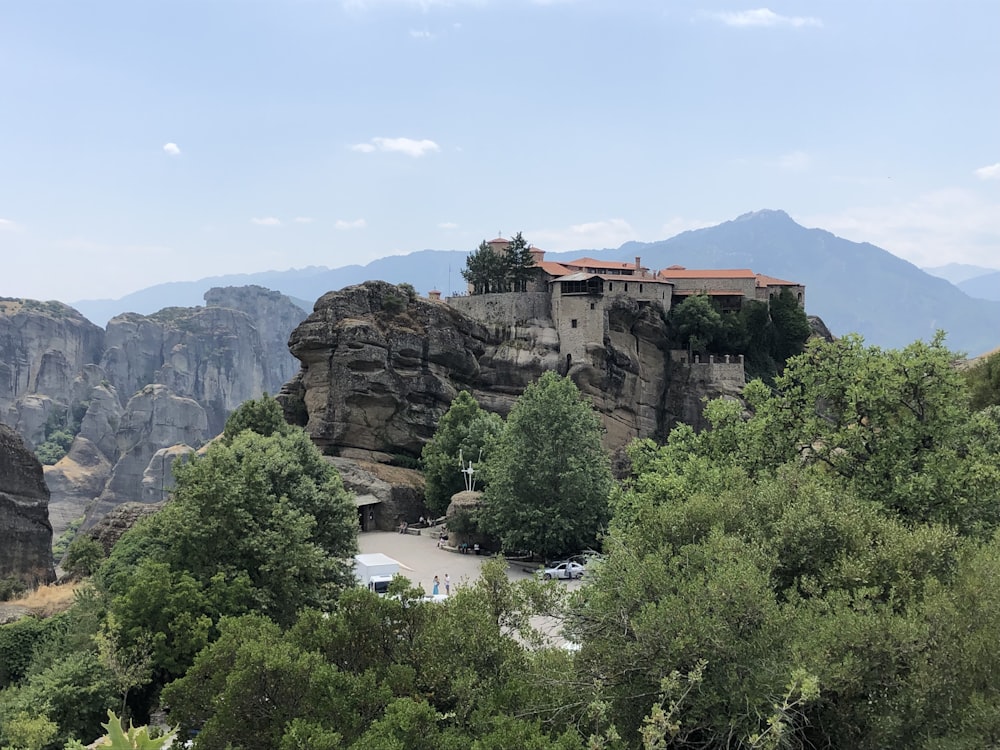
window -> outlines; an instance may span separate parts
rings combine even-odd
[[[571,328],[577,328],[578,321],[576,320],[578,319],[571,319]]]
[[[595,304],[596,303],[592,302],[590,304],[590,309],[593,310],[595,309]],[[800,297],[801,299],[801,294]]]

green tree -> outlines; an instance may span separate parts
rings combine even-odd
[[[550,371],[526,389],[513,408],[486,464],[487,486],[480,514],[481,525],[487,532],[500,538],[505,548],[511,550],[529,550],[545,555],[574,551],[593,544],[608,518],[608,498],[612,484],[609,458],[601,445],[602,425],[599,417],[570,380]]]
[[[466,265],[462,272],[462,276],[472,287],[473,294],[525,291],[527,282],[533,273],[534,259],[530,251],[530,246],[519,231],[509,244],[506,252],[498,253],[484,239],[480,244],[466,259]]]
[[[73,576],[80,577],[89,576],[98,569],[105,559],[103,546],[87,534],[77,536],[70,544],[62,563],[62,567]]]
[[[421,463],[425,480],[425,503],[434,514],[441,515],[446,511],[452,495],[465,489],[464,476],[461,472],[460,455],[465,462],[472,461],[475,470],[491,441],[502,429],[503,423],[500,416],[483,411],[469,392],[462,391],[453,400],[448,410],[441,418],[434,436],[423,448]]]
[[[724,331],[722,317],[707,294],[692,295],[670,310],[668,319],[680,338],[681,344],[691,351],[709,349]]]
[[[507,250],[509,265],[509,277],[511,291],[522,292],[526,290],[528,280],[532,277],[535,262],[530,250],[530,245],[523,237],[522,233],[518,232],[512,239]]]
[[[506,265],[502,256],[494,252],[488,243],[484,239],[475,251],[466,258],[466,266],[461,272],[463,277],[472,288],[472,294],[484,294],[505,291],[503,287],[506,276]]]
[[[235,437],[245,430],[249,430],[265,437],[269,437],[275,434],[286,434],[292,429],[285,421],[283,411],[279,403],[265,392],[259,399],[251,399],[240,405],[227,419],[224,430],[223,437],[226,443],[232,443]]]
[[[769,308],[770,318],[773,328],[773,347],[771,353],[774,360],[781,363],[802,352],[811,332],[807,316],[796,298],[787,288],[783,288],[779,294],[770,300]]]
[[[180,675],[196,653],[215,637],[215,628],[220,616],[260,611],[281,624],[292,623],[299,608],[328,606],[342,588],[354,585],[351,559],[356,549],[356,511],[334,469],[319,453],[302,430],[290,429],[266,437],[247,429],[228,442],[217,441],[201,456],[176,469],[177,482],[172,503],[125,534],[100,572],[101,583],[110,593],[120,642],[136,642],[145,631],[153,635],[154,665],[170,676]]]
[[[963,368],[962,372],[968,385],[971,395],[971,404],[973,409],[981,409],[991,406],[1000,405],[1000,353],[994,353]]]

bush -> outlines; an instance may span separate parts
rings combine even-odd
[[[87,534],[76,537],[69,546],[61,565],[67,572],[76,577],[87,577],[96,571],[104,561],[104,550],[101,544]]]
[[[7,601],[18,596],[27,590],[27,586],[19,579],[11,577],[10,578],[0,579],[0,601]]]

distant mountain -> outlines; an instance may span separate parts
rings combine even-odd
[[[957,287],[869,243],[854,243],[820,229],[803,228],[782,211],[765,210],[749,213],[714,227],[686,232],[671,239],[651,243],[629,242],[616,249],[546,253],[546,260],[567,260],[584,256],[600,259],[630,261],[640,255],[645,266],[657,270],[674,264],[694,268],[750,268],[756,272],[806,284],[806,311],[822,318],[836,336],[857,331],[871,344],[901,348],[918,339],[928,340],[939,328],[948,332],[947,343],[952,349],[975,355],[1000,345],[1000,301],[972,298]],[[210,288],[227,284],[258,284],[308,302],[306,308],[326,292],[370,280],[412,284],[422,295],[435,288],[447,295],[466,289],[461,274],[468,251],[421,250],[408,255],[383,257],[364,266],[352,265],[333,269],[318,267],[288,271],[245,274],[154,286],[118,300],[73,303],[89,319],[102,325],[109,317],[124,311],[153,312],[165,306],[201,304],[201,295]]]
[[[956,285],[960,286],[963,282],[979,277],[1000,272],[995,268],[990,268],[966,264],[950,263],[942,266],[921,268],[927,273],[944,279]]]
[[[220,287],[259,285],[269,289],[278,290],[294,284],[301,279],[313,278],[318,274],[329,271],[326,267],[313,267],[283,271],[268,271],[250,274],[236,274],[208,277],[194,281],[163,283],[142,289],[117,299],[80,300],[69,304],[92,322],[102,327],[114,316],[128,312],[149,315],[167,307],[194,307],[204,305],[204,295],[209,289]],[[296,299],[294,294],[288,294],[293,302],[309,312],[315,299],[310,292],[308,300]]]
[[[256,285],[282,292],[311,312],[314,302],[325,293],[370,280],[381,280],[396,284],[406,282],[412,284],[422,295],[435,288],[447,296],[465,290],[465,283],[461,276],[468,251],[422,250],[407,255],[386,257],[364,265],[351,265],[332,269],[314,266],[301,269],[208,277],[196,281],[163,283],[140,290],[118,299],[84,300],[70,303],[90,321],[102,326],[111,318],[123,312],[151,314],[167,306],[195,306],[203,304],[203,295],[209,289],[215,287]]]
[[[797,224],[783,211],[755,211],[714,227],[686,232],[668,240],[652,243],[628,243],[618,250],[623,258],[641,254],[644,265],[655,269],[676,263],[691,268],[750,268],[757,272],[806,284],[806,311],[821,317],[835,335],[858,331],[868,343],[888,347],[903,347],[917,339],[929,339],[939,329],[946,330],[948,347],[973,355],[996,347],[1000,340],[1000,303],[971,298],[945,280],[930,275],[911,264],[871,244],[850,242],[821,229],[807,229]]]
[[[985,300],[1000,301],[1000,271],[995,271],[988,274],[969,279],[957,284],[958,288],[971,297]]]

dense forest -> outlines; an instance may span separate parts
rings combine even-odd
[[[835,342],[812,342],[771,380],[748,383],[743,399],[708,403],[709,431],[675,428],[664,446],[641,440],[630,446],[628,477],[612,482],[608,457],[593,449],[598,427],[568,380],[548,376],[528,390],[506,422],[482,415],[471,399],[458,398],[424,464],[460,449],[480,456],[487,489],[480,524],[508,544],[561,550],[593,538],[605,553],[577,591],[539,580],[509,581],[501,558],[484,565],[482,578],[441,603],[427,603],[401,580],[385,598],[351,585],[348,561],[355,548],[353,508],[337,477],[300,430],[285,425],[273,400],[251,401],[233,415],[221,440],[179,470],[174,500],[124,536],[106,561],[81,544],[74,552],[96,570],[70,610],[47,620],[25,618],[0,630],[0,747],[52,750],[77,747],[101,734],[109,707],[141,724],[160,706],[197,748],[441,749],[725,748],[984,748],[1000,744],[1000,597],[994,584],[1000,571],[1000,407],[972,392],[978,381],[957,369],[941,338],[887,351],[850,336]],[[547,450],[551,474],[538,477],[534,502],[517,506],[524,450]],[[551,647],[532,626],[538,615],[560,618],[575,649]],[[531,531],[538,502],[551,522]],[[441,497],[452,490],[444,473],[438,479]],[[551,537],[566,516],[566,537]]]

